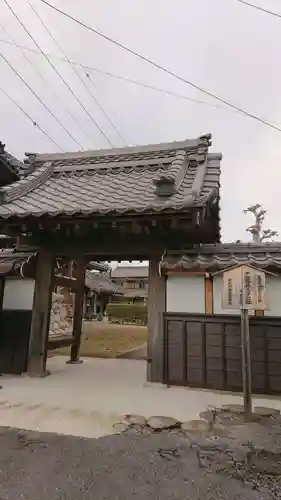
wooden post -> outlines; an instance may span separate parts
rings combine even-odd
[[[66,362],[69,364],[79,364],[83,362],[79,358],[80,348],[81,342],[82,326],[84,303],[85,274],[85,269],[86,267],[85,262],[82,258],[81,260],[76,261],[76,265],[75,276],[77,280],[77,287],[75,293],[74,311],[73,322],[73,343],[71,347],[71,351],[70,360]]]
[[[153,382],[163,382],[164,378],[164,357],[163,346],[164,334],[163,313],[165,312],[166,302],[166,278],[159,275],[159,259],[151,259],[149,263],[148,294],[148,331],[147,354],[147,380]]]
[[[53,271],[54,259],[51,253],[44,249],[38,251],[33,307],[30,333],[29,352],[27,372],[30,376],[45,376],[50,373],[46,371],[47,351],[47,347],[49,328],[50,315],[52,300],[53,276]]]
[[[241,336],[242,358],[242,373],[243,383],[244,405],[244,413],[246,421],[252,421],[252,397],[251,374],[251,362],[250,343],[249,320],[248,309],[241,309]]]
[[[213,282],[211,277],[205,277],[205,313],[208,314],[213,314]]]

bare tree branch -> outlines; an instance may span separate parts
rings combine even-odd
[[[254,224],[246,229],[248,232],[252,234],[252,241],[257,243],[261,243],[270,240],[276,236],[278,236],[278,232],[274,230],[270,229],[263,229],[263,225],[267,211],[259,204],[251,206],[244,210],[243,211],[244,214],[251,213],[254,215],[255,219],[255,224]]]

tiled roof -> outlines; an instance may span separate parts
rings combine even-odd
[[[12,182],[14,182],[20,179],[20,173],[25,165],[10,154],[5,150],[5,146],[0,140],[0,186],[4,186]]]
[[[35,258],[37,255],[29,252],[18,252],[14,249],[2,249],[0,252],[0,275],[21,275],[19,276],[29,275],[28,268],[28,264],[32,265],[31,260]],[[31,267],[33,268],[33,264]]]
[[[246,243],[232,243],[228,244],[208,245],[203,245],[197,249],[192,249],[180,252],[169,253],[162,259],[161,266],[162,270],[170,270],[175,269],[190,270],[198,268],[208,271],[224,269],[236,265],[243,264],[247,264],[261,268],[274,268],[281,269],[281,243],[266,243],[262,244]]]
[[[108,272],[110,268],[110,266],[109,264],[104,262],[100,262],[90,261],[87,266],[87,269],[94,270],[102,272]]]
[[[97,293],[102,293],[110,295],[122,295],[121,289],[110,280],[108,276],[96,274],[88,270],[87,269],[85,277],[85,286],[91,290]]]
[[[111,277],[115,279],[120,278],[118,279],[124,278],[122,279],[129,278],[148,278],[148,266],[117,266],[111,273]]]
[[[208,154],[211,136],[207,135],[193,140],[163,144],[118,149],[58,154],[35,155],[29,154],[29,160],[34,169],[25,178],[13,184],[0,189],[0,219],[15,216],[24,217],[30,215],[38,217],[47,214],[51,216],[79,214],[110,214],[157,212],[168,210],[179,210],[205,206],[208,201],[218,197],[219,191],[220,165],[221,154]]]

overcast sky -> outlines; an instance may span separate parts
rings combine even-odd
[[[99,2],[91,0],[50,0],[55,5],[133,49],[165,66],[187,79],[252,113],[270,121],[281,128],[281,73],[280,66],[281,20],[245,6],[234,0],[103,0]],[[223,152],[221,197],[223,241],[249,240],[245,229],[251,222],[251,217],[243,215],[242,210],[251,204],[260,203],[268,210],[267,226],[281,231],[281,204],[277,203],[281,195],[281,133],[232,111],[195,103],[144,88],[92,71],[88,80],[83,69],[78,68],[79,73],[103,106],[129,145],[154,143],[192,138],[211,131],[213,138],[212,152]],[[172,91],[213,105],[217,102],[120,49],[46,7],[38,0],[30,0],[58,41],[69,58],[90,66]],[[42,55],[25,52],[49,84],[43,82],[24,58],[20,50],[2,42],[9,39],[8,34],[0,27],[0,51],[59,118],[85,149],[104,148],[108,145],[93,123]],[[58,149],[0,92],[0,137],[11,153],[22,159],[26,151],[52,152]],[[0,59],[1,76],[0,84],[64,150],[78,150],[77,145],[55,121],[17,77],[4,61]],[[55,65],[84,105],[115,145],[123,145],[121,140],[67,63],[52,58]],[[10,4],[45,52],[61,55],[25,0],[9,0]],[[2,1],[0,8],[0,21],[17,43],[37,49]],[[256,4],[281,13],[281,0],[253,0]],[[59,96],[57,100],[51,92],[50,88]]]

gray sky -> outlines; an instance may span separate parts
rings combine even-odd
[[[247,7],[234,0],[106,0],[99,2],[88,0],[51,0],[54,4],[103,32],[223,98],[281,127],[281,72],[280,68],[281,20]],[[261,203],[269,212],[266,225],[281,232],[281,208],[276,201],[281,193],[280,153],[281,133],[231,111],[198,104],[142,88],[95,72],[90,73],[96,89],[86,80],[88,84],[130,145],[160,142],[190,138],[209,132],[213,135],[213,151],[223,153],[221,197],[223,240],[250,239],[244,228],[251,223],[251,217],[243,215],[242,210],[250,204]],[[37,0],[31,0],[45,22],[58,40],[68,57],[85,64],[213,104],[217,102],[143,62],[51,10]],[[42,56],[25,52],[60,97],[59,103],[24,59],[19,49],[0,42],[0,50],[86,149],[107,147],[105,140]],[[57,150],[0,91],[1,118],[0,123],[0,137],[11,153],[22,159],[25,151],[48,152]],[[4,61],[0,60],[1,86],[66,150],[76,150],[77,146],[49,115],[17,78]],[[100,111],[68,64],[54,59],[54,63],[77,95],[115,145],[121,146],[122,142]],[[8,0],[45,52],[61,55],[34,15],[26,0]],[[36,48],[2,1],[0,19],[16,42],[32,48]],[[281,13],[281,0],[253,0],[256,4]],[[91,142],[70,116],[67,107],[91,137]],[[10,39],[0,27],[0,39]],[[81,76],[85,79],[85,72],[79,69]]]

